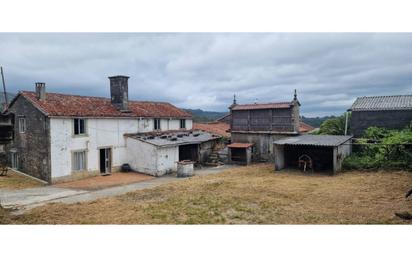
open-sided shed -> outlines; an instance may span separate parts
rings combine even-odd
[[[275,170],[280,170],[286,167],[297,168],[299,167],[299,160],[303,158],[309,159],[311,164],[309,168],[313,169],[315,171],[332,171],[334,174],[341,170],[343,159],[351,153],[351,136],[316,135],[302,135],[300,136],[296,136],[274,141],[274,148]]]

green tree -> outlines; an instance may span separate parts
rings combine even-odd
[[[334,118],[328,119],[322,123],[319,130],[319,134],[332,135],[344,135],[345,133],[346,113],[342,115]],[[349,124],[350,116],[349,114],[348,121],[348,132],[349,130]]]

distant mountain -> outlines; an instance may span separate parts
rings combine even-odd
[[[5,101],[3,92],[0,91],[0,113],[3,109],[3,104]],[[7,93],[7,98],[9,103],[13,98],[14,98],[15,94],[9,93]]]
[[[208,122],[213,121],[227,114],[227,112],[220,112],[204,111],[200,109],[182,109],[192,114],[195,122]]]
[[[316,128],[319,128],[322,123],[326,120],[328,119],[335,118],[335,116],[328,116],[320,117],[316,117],[310,118],[312,117],[306,117],[302,116],[301,119],[303,122],[308,124]]]

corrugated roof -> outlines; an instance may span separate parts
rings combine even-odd
[[[231,143],[233,144],[229,144],[228,147],[231,148],[248,148],[254,145],[251,143]]]
[[[214,135],[210,133],[199,131],[182,131],[178,132],[166,131],[164,132],[159,132],[155,135],[152,133],[127,134],[125,136],[150,144],[160,147],[169,147],[183,145],[194,144],[198,144],[212,140],[215,140],[221,137]]]
[[[52,93],[46,93],[46,100],[42,101],[37,99],[35,92],[22,91],[24,92],[19,93],[31,102],[48,116],[83,117],[156,117],[160,118],[165,117],[188,118],[193,116],[169,103],[161,102],[137,101],[129,101],[129,112],[122,112],[116,109],[116,107],[111,104],[111,100],[108,98],[71,95]]]
[[[363,111],[396,110],[412,110],[412,95],[398,95],[396,96],[384,96],[360,97],[356,99],[352,106],[350,110],[355,111]]]
[[[278,103],[274,103],[256,104],[248,104],[236,105],[232,106],[231,110],[245,110],[264,109],[285,109],[289,108],[294,104],[291,102],[276,102]]]
[[[352,138],[352,136],[345,136],[325,135],[302,135],[300,136],[290,137],[274,141],[274,144],[281,145],[301,145],[322,146],[337,146],[342,144],[346,142]]]

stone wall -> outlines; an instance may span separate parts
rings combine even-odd
[[[22,96],[19,96],[9,110],[10,112],[14,114],[14,140],[11,144],[7,145],[8,161],[9,165],[11,165],[11,152],[13,151],[17,153],[19,157],[19,169],[20,171],[45,181],[51,182],[50,146],[49,119]],[[19,118],[23,117],[26,119],[26,128],[25,133],[19,133]]]
[[[367,128],[372,126],[381,127],[392,129],[402,129],[411,123],[412,119],[412,110],[406,110],[402,111],[353,111],[351,117],[351,133],[356,137],[360,137]]]
[[[294,136],[289,134],[281,135],[283,134],[260,133],[249,133],[231,132],[231,142],[248,143],[253,143],[254,145],[252,155],[252,161],[261,161],[259,160],[273,161],[273,141],[287,137]]]

